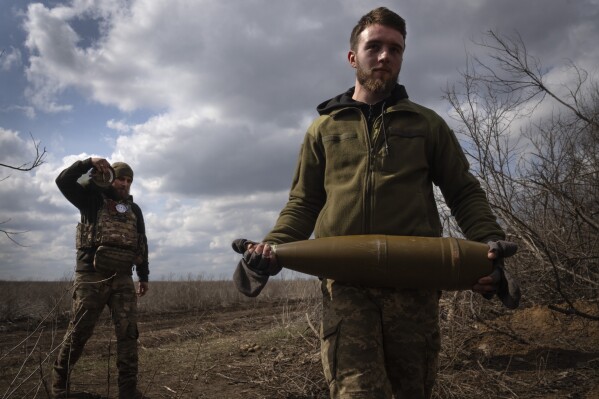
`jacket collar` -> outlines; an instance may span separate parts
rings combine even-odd
[[[345,92],[323,102],[317,106],[317,110],[320,115],[332,114],[334,111],[350,107],[355,108],[361,107],[364,103],[352,99],[355,90],[355,86],[349,89]],[[403,85],[396,84],[391,93],[387,98],[381,101],[387,104],[394,104],[402,100],[409,98],[406,90]]]

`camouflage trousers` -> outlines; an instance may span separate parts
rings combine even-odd
[[[137,298],[132,277],[128,275],[116,275],[109,278],[105,275],[95,272],[77,272],[75,278],[71,321],[65,336],[57,359],[54,364],[52,378],[52,389],[54,396],[59,397],[66,394],[70,374],[75,364],[80,357],[86,343],[93,333],[94,328],[106,304],[110,309],[116,335],[119,397],[124,398],[134,397],[137,382],[138,360],[137,340],[138,336],[137,321]]]
[[[323,301],[323,317],[321,327],[321,355],[324,373],[330,389],[330,398],[335,399],[419,399],[430,398],[436,377],[440,344],[438,313],[439,292],[433,291],[364,288],[335,282],[324,278],[322,283]]]

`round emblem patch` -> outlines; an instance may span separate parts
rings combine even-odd
[[[119,204],[116,205],[116,210],[120,213],[122,213],[126,212],[128,208],[127,205],[119,203]]]

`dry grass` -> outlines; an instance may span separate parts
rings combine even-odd
[[[320,294],[318,279],[272,279],[257,298],[249,298],[238,292],[232,281],[216,280],[194,280],[190,278],[185,280],[172,280],[152,282],[147,296],[141,299],[139,306],[139,311],[149,313],[177,312],[184,311],[210,309],[220,307],[228,307],[246,303],[270,303],[285,300],[304,300],[317,298]]]

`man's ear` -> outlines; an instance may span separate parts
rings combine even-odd
[[[356,56],[354,51],[352,50],[351,49],[348,53],[347,57],[350,64],[353,68],[357,68],[356,61]]]

